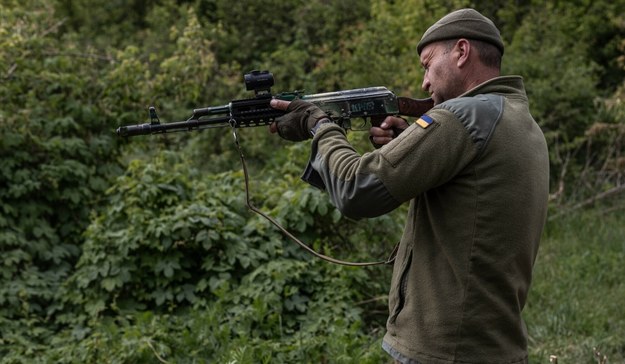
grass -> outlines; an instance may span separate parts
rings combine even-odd
[[[548,223],[536,263],[534,279],[524,314],[528,326],[530,355],[530,363],[550,363],[550,356],[556,355],[559,363],[598,363],[602,364],[625,363],[625,214],[603,214],[597,209],[577,213],[573,216],[565,216]]]

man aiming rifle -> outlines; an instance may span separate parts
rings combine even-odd
[[[311,157],[303,179],[327,191],[333,203],[344,215],[355,218],[374,217],[387,213],[409,201],[410,207],[394,265],[389,298],[389,314],[383,348],[399,363],[527,363],[527,331],[521,315],[526,301],[547,209],[549,164],[547,146],[543,134],[531,115],[522,78],[518,76],[499,76],[504,47],[500,33],[492,21],[473,9],[461,9],[444,16],[426,31],[416,48],[425,72],[422,88],[432,96],[435,106],[410,125],[403,119],[389,115],[380,126],[370,129],[371,140],[382,147],[360,156],[347,140],[344,129],[330,121],[322,109],[304,100],[289,101],[273,99],[270,106],[288,112],[270,125],[270,130],[291,141],[312,140]]]

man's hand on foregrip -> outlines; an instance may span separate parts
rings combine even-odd
[[[321,119],[328,119],[327,114],[314,104],[298,99],[290,102],[282,100],[272,99],[270,105],[274,108],[287,111],[287,114],[276,119],[269,129],[273,132],[277,132],[284,139],[292,141],[302,141],[312,137],[311,130]]]

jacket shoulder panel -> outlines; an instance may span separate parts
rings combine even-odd
[[[466,129],[476,145],[478,150],[478,154],[482,152],[489,140],[491,135],[497,124],[502,118],[504,106],[504,97],[496,94],[482,94],[470,97],[461,97],[449,100],[436,107],[449,111],[454,114]]]

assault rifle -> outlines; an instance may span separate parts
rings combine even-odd
[[[301,99],[315,104],[327,113],[331,120],[347,130],[352,129],[351,120],[357,118],[377,126],[389,115],[399,115],[413,117],[419,117],[432,107],[433,103],[431,99],[415,99],[404,97],[398,97],[385,87],[372,87],[307,95],[303,95],[300,91],[289,92],[272,95],[271,88],[274,84],[273,74],[268,71],[260,71],[256,70],[244,75],[246,90],[255,92],[255,97],[247,99],[234,100],[225,105],[194,109],[192,115],[185,121],[165,123],[161,123],[154,107],[149,107],[150,122],[136,125],[121,126],[116,131],[119,136],[127,137],[131,136],[206,129],[210,128],[230,126],[234,128],[265,126],[273,123],[276,118],[284,115],[286,111],[276,110],[269,105],[271,98],[277,98],[287,100]]]
[[[269,103],[273,97],[287,100],[302,99],[317,105],[328,114],[331,120],[347,130],[351,128],[351,119],[359,118],[374,125],[379,125],[387,116],[398,115],[420,117],[434,105],[431,99],[414,99],[397,96],[385,87],[373,87],[308,95],[304,95],[298,91],[272,95],[270,89],[274,82],[273,75],[267,71],[253,71],[244,75],[246,90],[255,92],[255,97],[247,99],[235,100],[225,105],[195,109],[190,118],[185,121],[166,123],[161,124],[154,107],[149,107],[150,123],[122,126],[117,129],[117,134],[126,137],[138,135],[155,134],[231,126],[244,173],[247,207],[266,219],[301,247],[318,258],[337,264],[353,266],[366,266],[393,263],[395,250],[386,261],[370,262],[347,262],[327,256],[317,252],[305,244],[287,230],[277,221],[253,205],[251,201],[249,189],[249,178],[243,152],[239,143],[236,130],[239,128],[269,125],[287,112],[272,108]]]

